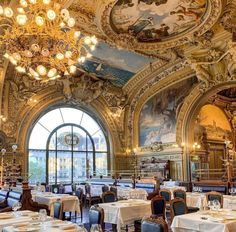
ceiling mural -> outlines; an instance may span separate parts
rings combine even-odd
[[[110,82],[116,86],[121,87],[131,78],[145,66],[153,62],[154,60],[144,56],[131,52],[121,49],[113,48],[108,45],[104,43],[100,42],[92,53],[92,57],[87,59],[85,63],[79,65],[79,67],[93,76],[99,78],[110,80]]]
[[[127,33],[137,38],[138,41],[143,42],[156,42],[161,41],[180,34],[189,30],[195,27],[201,23],[204,19],[205,13],[207,9],[207,0],[175,0],[177,1],[169,0],[118,0],[111,11],[111,15],[110,19],[112,28],[118,33]]]

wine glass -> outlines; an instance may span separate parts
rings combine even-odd
[[[234,190],[235,189],[231,188],[229,190],[230,195],[233,196]]]
[[[218,211],[220,208],[220,202],[217,200],[213,200],[213,206],[216,211]]]
[[[14,212],[13,214],[17,217],[18,216],[17,211],[18,210],[22,207],[22,206],[21,202],[17,202],[13,204],[12,209]]]
[[[44,225],[44,223],[47,219],[47,213],[46,209],[40,209],[39,212],[39,219],[41,223],[41,225],[45,226]]]
[[[97,224],[93,224],[91,227],[90,232],[102,232],[102,230],[101,225]]]
[[[56,195],[58,192],[58,188],[54,188],[53,191]]]
[[[213,202],[212,201],[208,201],[207,206],[208,204],[209,209],[212,210],[213,208]]]

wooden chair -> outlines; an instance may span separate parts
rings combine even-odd
[[[116,201],[116,197],[114,192],[108,191],[107,191],[103,193],[102,196],[102,202],[104,203],[115,202]]]
[[[114,193],[116,198],[116,202],[118,200],[117,189],[117,187],[115,186],[111,186],[110,189],[110,191]]]
[[[105,185],[103,185],[102,188],[102,192],[104,193],[108,191],[109,191],[109,186]]]
[[[167,189],[162,189],[159,191],[159,195],[163,197],[165,199],[166,203],[166,204],[170,204],[171,198],[171,192]]]
[[[164,220],[166,216],[166,211],[165,213],[166,207],[166,202],[164,198],[160,196],[155,196],[151,201],[152,217],[162,217]]]
[[[58,201],[56,202],[54,202],[54,218],[58,218],[57,219],[63,220],[62,204],[62,202]]]
[[[206,200],[208,204],[208,201],[212,201],[217,200],[220,202],[221,208],[223,208],[223,195],[220,193],[215,191],[211,191],[211,192],[206,193]]]
[[[100,202],[101,200],[100,196],[92,196],[91,193],[91,186],[87,184],[85,186],[85,192],[86,206],[88,202],[89,208],[93,202]]]
[[[97,224],[101,225],[102,230],[104,231],[104,212],[103,208],[102,208],[97,205],[93,205],[95,206],[91,206],[89,212],[89,221],[90,229],[93,224]]]
[[[174,199],[175,198],[182,198],[185,202],[186,200],[186,192],[184,190],[180,189],[175,189],[173,192]]]
[[[77,196],[79,200],[80,204],[80,209],[81,219],[81,223],[83,219],[83,203],[84,205],[83,200],[83,189],[82,188],[78,188],[75,192],[75,196]],[[77,216],[77,212],[75,216],[76,218]]]
[[[162,218],[148,218],[143,220],[142,219],[141,230],[143,232],[153,232],[151,231],[160,232],[168,232],[168,226],[164,219]]]
[[[176,198],[172,200],[171,199],[170,205],[171,221],[171,223],[173,219],[175,216],[182,215],[188,213],[187,206],[186,207],[186,202],[181,198]]]

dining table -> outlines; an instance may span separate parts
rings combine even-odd
[[[74,232],[78,231],[79,226],[71,222],[58,220],[53,218],[49,216],[47,216],[43,222],[40,220],[40,216],[38,212],[28,211],[30,210],[25,210],[23,211],[19,211],[14,213],[12,212],[1,213],[0,216],[0,231],[3,232],[10,232],[31,231],[38,231],[57,232],[61,231]]]
[[[147,191],[143,189],[137,189],[136,187],[136,189],[125,187],[117,187],[117,195],[118,199],[137,199],[146,200],[148,195]]]
[[[235,232],[236,230],[236,212],[232,210],[222,209],[218,209],[220,210],[211,210],[199,211],[195,213],[186,214],[177,216],[175,216],[172,222],[171,226],[172,232]]]
[[[205,193],[197,192],[186,192],[186,203],[188,207],[197,207],[200,209],[201,209],[207,206],[206,194]],[[236,210],[236,196],[230,195],[223,195],[223,208],[225,209],[229,209]]]
[[[48,206],[48,208],[50,211],[50,216],[53,216],[54,214],[54,203],[58,201],[63,203],[63,212],[75,212],[79,214],[80,212],[80,203],[78,197],[73,195],[65,194],[56,194],[49,192],[33,192],[32,195],[32,200],[40,204],[44,204]]]
[[[122,227],[127,226],[125,225],[133,224],[135,220],[141,219],[146,216],[150,216],[151,214],[151,201],[144,200],[138,199],[130,199],[126,200],[123,200],[115,202],[109,203],[102,203],[98,205],[102,208],[103,208],[104,212],[104,219],[105,223],[109,223],[114,224],[117,226],[117,231],[120,232]]]

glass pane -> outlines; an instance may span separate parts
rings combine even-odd
[[[73,155],[74,155],[73,164],[73,181],[76,182],[80,181],[86,177],[86,152],[74,152]]]
[[[73,141],[74,146],[74,150],[79,151],[85,151],[86,149],[86,133],[81,129],[77,127],[73,127],[74,141],[73,139],[74,143]]]
[[[89,134],[93,135],[94,133],[100,129],[100,128],[97,123],[96,123],[94,119],[92,119],[89,115],[85,114],[84,113],[81,125],[83,127],[87,130]]]
[[[72,175],[71,177],[72,172],[72,168],[71,156],[72,156],[71,152],[67,152],[59,151],[57,153],[57,183],[71,183],[72,179]]]
[[[93,162],[93,153],[92,152],[88,152],[88,157],[87,168],[88,176],[92,175],[93,176],[94,175]]]
[[[44,115],[39,121],[40,123],[50,131],[51,131],[57,127],[58,126],[64,123],[62,119],[61,113],[60,113],[59,109],[55,109],[57,110],[53,110]]]
[[[37,182],[45,182],[46,180],[46,151],[44,150],[34,150],[30,149],[29,152],[29,177],[30,175],[29,182],[33,184],[34,184]]]
[[[65,126],[57,130],[57,150],[71,150],[72,148],[72,126]]]
[[[92,142],[89,136],[87,136],[87,141],[88,149],[87,147],[88,151],[93,151],[94,149],[92,145]]]
[[[54,184],[56,180],[55,181],[56,175],[55,173],[56,169],[56,160],[55,155],[56,155],[55,151],[49,151],[48,164],[48,180],[50,184]]]
[[[102,131],[103,130],[98,131],[93,137],[93,138],[95,145],[95,150],[98,151],[107,151],[107,145],[105,137]]]
[[[49,149],[54,150],[56,150],[56,133],[54,133],[51,138],[49,142]]]
[[[46,143],[49,135],[49,131],[48,131],[40,125],[38,124],[36,124],[30,136],[29,145],[29,149],[46,149]]]
[[[65,123],[72,123],[80,125],[81,120],[83,112],[79,110],[72,108],[61,108],[61,110],[63,117]]]
[[[101,175],[105,175],[106,177],[107,173],[107,153],[96,153],[96,174],[97,176]]]

